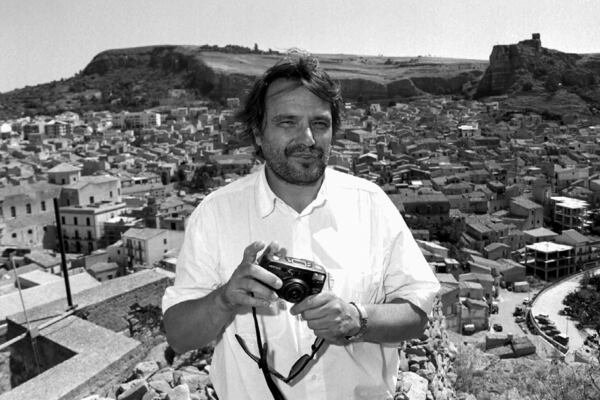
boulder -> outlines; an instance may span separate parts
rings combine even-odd
[[[167,400],[191,400],[190,391],[187,385],[183,384],[175,387],[167,394],[166,399]]]
[[[139,363],[135,366],[134,371],[135,375],[139,378],[146,378],[152,374],[153,373],[159,370],[159,366],[157,362],[152,360],[148,360],[150,361],[144,361]]]
[[[428,389],[428,384],[427,380],[412,372],[404,372],[400,374],[398,382],[398,392],[403,393],[408,399],[413,400],[425,400]]]
[[[195,391],[199,389],[203,389],[210,381],[209,375],[196,369],[198,372],[192,372],[183,370],[175,371],[173,375],[174,377],[174,381],[176,385],[186,384],[191,391]]]
[[[149,389],[148,385],[146,381],[142,379],[136,380],[137,382],[129,387],[129,388],[118,395],[117,400],[142,400],[144,396],[148,391]]]

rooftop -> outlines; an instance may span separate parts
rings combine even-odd
[[[571,246],[559,244],[552,242],[545,241],[537,243],[531,245],[527,245],[526,248],[540,252],[548,253],[553,252],[566,251],[574,248]]]

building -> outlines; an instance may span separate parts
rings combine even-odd
[[[70,164],[65,163],[61,163],[47,171],[48,178],[48,182],[53,184],[64,185],[69,185],[75,183],[79,181],[81,177],[81,168],[76,167]]]
[[[498,265],[493,273],[499,278],[500,282],[504,282],[507,284],[509,284],[526,280],[526,268],[521,264],[517,262],[510,259],[502,258],[497,260]]]
[[[547,281],[558,278],[565,275],[570,274],[576,271],[575,256],[575,249],[571,246],[549,242],[539,242],[525,247],[525,256],[524,263],[527,275],[534,274]]]
[[[77,182],[63,186],[59,203],[62,206],[70,206],[83,205],[104,202],[121,202],[121,184],[119,178],[106,175],[99,175],[97,176],[83,176]]]
[[[528,199],[521,197],[510,199],[509,206],[510,215],[519,217],[522,221],[518,229],[525,230],[542,227],[543,223],[543,207],[540,205]]]
[[[129,129],[136,128],[144,128],[157,127],[161,125],[161,115],[158,113],[148,111],[136,112],[129,112],[125,111],[120,113],[113,115],[113,126],[121,128],[125,128]]]
[[[0,233],[3,245],[13,245],[19,247],[35,247],[54,248],[56,244],[56,226],[53,204],[53,199],[59,197],[60,191],[60,186],[49,184],[45,182],[36,182],[36,183],[11,186],[0,188]]]
[[[540,242],[545,241],[552,241],[559,235],[556,233],[549,229],[542,227],[524,231],[523,232],[526,244],[531,244]]]
[[[550,198],[552,206],[552,221],[556,227],[562,230],[573,229],[582,229],[585,217],[588,207],[588,203],[582,200],[566,197],[556,196]]]
[[[150,267],[161,261],[168,250],[180,248],[183,242],[184,232],[162,229],[144,228],[140,229],[136,228],[131,228],[123,234],[122,240],[125,253],[128,258],[128,263],[127,267],[131,267],[138,265]]]
[[[83,205],[67,206],[60,208],[61,220],[65,251],[67,252],[89,254],[98,249],[106,246],[104,223],[109,220],[123,213],[126,209],[126,203],[105,201]]]
[[[582,269],[584,270],[596,267],[600,265],[600,239],[586,236],[573,229],[562,231],[562,234],[556,237],[555,241],[560,244],[568,245],[574,247],[575,255],[575,262],[577,270]]]

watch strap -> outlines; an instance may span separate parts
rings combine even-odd
[[[358,332],[355,334],[350,336],[346,336],[346,339],[351,342],[359,340],[365,333],[367,329],[368,325],[368,317],[367,312],[364,306],[360,304],[353,302],[349,303],[357,309],[359,316],[360,327]]]

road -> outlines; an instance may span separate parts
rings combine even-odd
[[[582,346],[586,337],[586,333],[578,330],[576,327],[576,322],[567,316],[559,315],[559,311],[564,308],[562,301],[567,295],[578,288],[581,275],[576,276],[562,282],[540,294],[533,305],[532,310],[533,315],[544,314],[548,315],[550,320],[555,322],[557,328],[562,333],[569,337],[569,350],[568,354],[573,352]],[[596,269],[596,273],[600,272]]]

